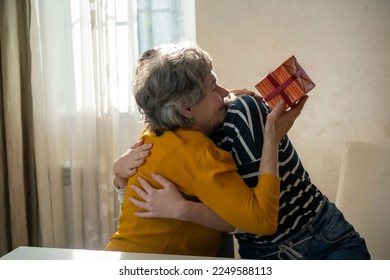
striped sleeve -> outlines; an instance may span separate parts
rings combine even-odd
[[[228,110],[224,125],[225,138],[227,138],[230,145],[231,145],[230,149],[237,165],[239,174],[243,177],[248,186],[252,187],[256,186],[258,178],[258,173],[262,152],[264,127],[266,118],[268,111],[267,107],[259,100],[253,97],[244,95],[245,96],[239,96],[231,105]]]

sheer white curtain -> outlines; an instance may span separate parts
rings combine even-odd
[[[31,0],[32,17],[31,24],[32,88],[34,115],[34,129],[37,171],[37,178],[42,246],[55,247],[102,249],[115,230],[117,217],[116,198],[111,186],[112,166],[113,159],[126,150],[129,145],[137,140],[142,129],[142,123],[130,91],[134,62],[138,56],[134,1],[120,0]]]

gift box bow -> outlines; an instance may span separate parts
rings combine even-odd
[[[286,108],[290,107],[304,95],[310,91],[316,86],[298,62],[295,56],[291,56],[284,62],[255,85],[256,88],[264,98],[272,109],[277,104],[279,100],[283,98],[286,103]]]

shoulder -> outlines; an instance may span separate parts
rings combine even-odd
[[[153,143],[153,152],[160,151],[161,153],[166,155],[171,154],[175,154],[179,153],[183,154],[183,158],[188,157],[193,157],[197,153],[205,149],[205,147],[210,147],[211,150],[215,146],[214,142],[208,137],[202,133],[197,131],[182,129],[178,129],[174,131],[165,131],[162,135],[158,136],[154,134],[143,134],[143,136],[145,143]]]
[[[218,147],[212,142],[210,143],[204,143],[202,146],[198,145],[196,156],[196,161],[198,166],[201,167],[201,166],[206,167],[207,170],[210,170],[210,168],[215,168],[216,166],[220,166],[220,168],[225,169],[236,170],[236,166],[233,159],[232,154]]]
[[[229,104],[226,117],[224,122],[228,124],[230,123],[235,126],[241,126],[240,123],[244,125],[250,124],[252,119],[260,120],[263,124],[269,111],[269,107],[260,100],[259,98],[251,96],[245,95],[237,95],[231,103]]]
[[[227,127],[235,128],[239,130],[242,128],[258,126],[263,127],[265,123],[267,115],[269,111],[269,107],[256,97],[245,95],[239,95],[229,104],[225,121],[224,126]]]
[[[165,159],[172,158],[176,162],[185,166],[196,168],[197,172],[205,171],[202,172],[207,172],[211,168],[215,169],[217,165],[221,168],[226,168],[225,163],[228,165],[234,164],[231,154],[217,147],[215,143],[208,137],[201,132],[182,129],[179,129],[175,131],[166,131],[161,136],[149,135],[145,135],[145,142],[149,142],[153,143],[152,154],[157,158]]]
[[[259,112],[262,114],[266,114],[269,112],[269,108],[260,98],[252,96],[246,95],[237,95],[234,99],[229,106],[229,109],[239,111],[247,115],[251,114],[253,112]]]

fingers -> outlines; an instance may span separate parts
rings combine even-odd
[[[250,90],[244,88],[242,89],[235,89],[237,88],[229,90],[230,93],[237,94],[242,94],[252,96],[255,98],[259,99],[261,102],[265,102],[264,98],[258,94]]]
[[[306,95],[304,96],[295,104],[294,105],[292,108],[292,110],[296,110],[295,109],[300,112],[300,110],[301,112],[305,104],[309,97]]]
[[[154,209],[153,202],[153,197],[156,193],[156,189],[146,180],[142,177],[137,177],[138,180],[142,186],[142,188],[135,185],[131,185],[130,187],[143,201],[137,199],[131,196],[127,199],[132,203],[139,208],[140,208],[145,211],[134,212],[134,216],[141,218],[158,218],[159,216],[159,212]]]
[[[155,188],[146,180],[142,177],[139,177],[137,178],[146,193],[149,194],[153,193],[155,190]]]
[[[308,96],[306,95],[301,98],[301,99],[296,102],[298,103],[293,104],[291,108],[287,113],[292,112],[289,114],[297,114],[299,115],[303,108],[308,98]],[[282,98],[275,106],[273,110],[275,115],[280,116],[285,110],[285,102]]]
[[[283,100],[279,101],[270,113],[267,115],[266,130],[267,135],[276,143],[279,143],[283,136],[288,132],[295,122],[296,119],[300,114],[308,98],[306,95],[290,109],[286,111],[285,108],[285,104]]]
[[[151,209],[148,203],[138,200],[133,197],[129,197],[128,200],[136,206],[146,211],[133,212],[134,216],[141,218],[152,218],[154,217],[151,211]]]
[[[136,206],[140,208],[148,211],[149,206],[146,202],[142,201],[139,200],[135,198],[130,196],[129,198],[128,198],[131,203],[132,203]]]
[[[134,212],[134,216],[141,218],[154,218],[152,214],[149,212]]]
[[[117,171],[122,172],[128,176],[133,176],[136,172],[138,167],[139,167],[144,164],[146,159],[151,153],[150,149],[151,149],[153,144],[149,143],[147,144],[143,144],[134,149],[129,149],[125,154],[118,158],[114,164],[114,169],[119,170]]]
[[[130,187],[139,197],[145,201],[149,200],[148,199],[148,193],[143,189],[135,185],[131,185]]]
[[[152,147],[153,146],[152,143],[148,143],[144,144],[144,140],[143,138],[131,146],[127,152],[128,153],[132,153],[136,155],[135,158],[136,160],[145,158],[150,155],[150,150]]]
[[[136,148],[135,150],[142,152],[143,151],[148,151],[152,148],[153,144],[151,143],[145,143],[147,144],[143,144]]]
[[[295,104],[291,107],[291,109],[285,114],[291,114],[293,116],[294,120],[300,115],[303,108],[308,98],[308,96],[304,96]]]
[[[144,200],[142,201],[137,199],[131,196],[128,198],[130,202],[139,208],[140,208],[146,211],[134,212],[135,217],[136,216],[142,218],[148,218],[152,217],[152,212],[151,214],[152,207],[148,201],[148,192],[141,188],[135,185],[131,185],[130,187],[135,193],[139,195],[139,197]],[[145,189],[145,186],[148,190],[150,186],[151,189],[152,188],[150,184],[144,179],[140,176],[138,179]]]
[[[170,181],[163,176],[159,174],[155,173],[152,173],[151,175],[154,180],[158,183],[164,188],[171,188],[176,186]]]
[[[254,97],[264,103],[265,103],[265,99],[261,96],[257,94],[255,94]]]
[[[135,144],[133,144],[130,148],[130,149],[134,149],[140,146],[144,143],[144,138],[139,139]]]
[[[178,190],[177,190],[175,185],[164,177],[158,174],[152,173],[151,175],[154,181],[163,188],[155,188],[146,180],[142,177],[137,178],[141,186],[130,185],[130,187],[135,193],[134,197],[129,197],[129,201],[141,209],[139,212],[134,213],[135,216],[145,218],[171,218],[175,219],[182,216],[182,206],[186,201]]]
[[[130,169],[125,172],[126,178],[132,177],[133,176],[137,173],[138,169],[136,168],[132,168]]]
[[[146,158],[151,154],[150,150],[152,147],[152,143],[143,144],[143,138],[129,148],[126,152],[116,159],[114,160],[113,167],[113,173],[118,177],[127,178],[136,174],[137,168],[144,164]]]
[[[144,164],[146,160],[146,158],[151,154],[135,154],[134,157],[135,157],[129,166],[130,169],[135,169],[140,166]]]
[[[229,90],[229,92],[237,94],[243,94],[253,96],[255,96],[255,92],[251,91],[247,89],[243,88],[244,89],[233,89]]]
[[[149,200],[149,195],[153,194],[155,191],[154,187],[146,180],[142,177],[137,177],[138,180],[142,186],[142,188],[135,185],[131,185],[130,187],[144,202],[148,202]],[[146,209],[145,207],[142,207],[137,204],[133,203],[137,206]]]
[[[273,114],[277,116],[280,116],[285,110],[285,102],[282,98],[276,105],[273,110],[274,113]]]
[[[151,144],[153,143],[146,143],[148,144],[143,144],[139,146],[131,151],[129,152],[134,154],[134,159],[137,160],[142,160],[149,156],[151,152],[150,151],[153,145]]]

